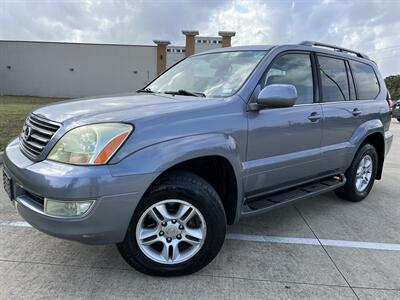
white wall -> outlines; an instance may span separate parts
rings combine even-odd
[[[222,47],[222,41],[222,39],[217,37],[218,38],[209,37],[205,37],[197,36],[199,37],[195,37],[195,53],[198,53]],[[207,42],[205,43],[204,44],[204,39]],[[218,43],[215,43],[213,42],[215,41]],[[201,41],[199,44],[199,40]],[[217,42],[221,42],[221,43],[219,43]]]
[[[133,91],[139,89],[156,76],[156,46],[118,45],[30,42],[0,41],[0,94],[7,95],[26,95],[56,97],[76,97],[108,94]],[[75,71],[70,71],[71,67]]]
[[[168,68],[185,58],[185,52],[178,52],[175,50],[179,50],[181,51],[185,49],[185,47],[179,46],[171,46],[167,48],[167,50],[166,67]],[[169,52],[167,51],[170,50]]]

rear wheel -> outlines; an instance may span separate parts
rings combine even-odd
[[[356,155],[351,165],[345,174],[347,180],[346,184],[335,191],[336,194],[341,198],[349,201],[356,202],[360,201],[367,197],[369,193],[373,186],[376,175],[378,163],[378,158],[377,153],[374,147],[370,144],[364,144],[359,150]]]
[[[116,246],[124,259],[132,266],[139,271],[150,275],[173,276],[193,273],[208,264],[218,253],[224,241],[226,229],[226,220],[224,210],[218,195],[212,187],[203,179],[191,173],[179,172],[162,178],[145,196],[139,204],[132,219],[124,241]]]

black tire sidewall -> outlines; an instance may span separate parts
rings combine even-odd
[[[224,242],[226,230],[226,219],[223,207],[217,194],[210,185],[199,177],[195,176],[195,182],[200,184],[191,184],[190,180],[179,180],[162,182],[151,190],[140,202],[133,216],[124,241],[118,245],[121,254],[128,263],[138,270],[149,275],[168,276],[186,275],[197,271],[209,263],[218,253]],[[206,224],[206,237],[203,246],[193,257],[186,261],[175,265],[162,264],[154,261],[147,257],[141,250],[136,241],[136,229],[138,221],[144,212],[151,206],[166,199],[177,199],[185,201],[191,204],[199,210],[203,216]]]

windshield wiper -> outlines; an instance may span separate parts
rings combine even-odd
[[[192,96],[199,97],[205,97],[207,96],[203,93],[199,92],[192,92],[185,90],[181,89],[177,91],[166,91],[164,92],[165,94],[178,95]]]
[[[145,89],[140,89],[135,92],[139,93],[155,93],[155,91],[153,91],[149,88],[143,88]]]

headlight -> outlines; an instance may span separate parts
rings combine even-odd
[[[66,133],[58,142],[48,155],[48,159],[66,163],[87,165],[102,164],[106,164],[112,156],[119,148],[129,135],[133,128],[133,125],[118,123],[105,123],[99,124],[88,125],[76,128]]]

